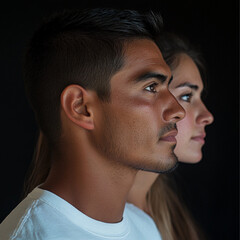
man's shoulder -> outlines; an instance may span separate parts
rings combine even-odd
[[[131,226],[131,228],[136,228],[136,232],[138,232],[142,235],[141,239],[149,239],[149,237],[154,240],[161,240],[161,237],[159,232],[157,228],[155,223],[151,217],[142,210],[135,206],[135,205],[128,203],[126,203],[124,214],[128,219],[129,223]]]
[[[0,225],[0,235],[1,239],[16,239],[16,237],[27,225],[31,225],[31,215],[34,211],[35,207],[36,206],[38,202],[28,198],[27,198],[20,202],[19,204],[3,221]]]
[[[133,204],[129,203],[126,203],[125,210],[124,214],[125,213],[128,217],[128,218],[133,219],[136,221],[144,222],[150,224],[150,225],[154,224],[155,226],[155,224],[152,218],[141,209],[137,207]]]
[[[51,206],[41,199],[41,191],[35,190],[25,198],[3,221],[0,226],[0,238],[3,239],[43,239],[47,233],[46,229],[51,229],[52,222],[54,222],[54,219],[59,219],[59,213]]]
[[[101,239],[109,239],[109,236],[114,236],[114,239],[145,239],[160,240],[161,238],[153,221],[148,215],[138,208],[133,205],[127,204],[124,213],[124,218],[121,223],[111,224],[103,223],[90,218],[80,212],[64,200],[53,194],[40,189],[36,189],[14,209],[4,221],[0,224],[0,240],[21,240],[32,239],[36,240],[65,239],[86,239],[90,240]]]

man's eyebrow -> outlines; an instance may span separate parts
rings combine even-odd
[[[166,76],[162,74],[151,72],[147,72],[149,73],[146,73],[140,76],[136,79],[136,83],[137,82],[145,81],[149,79],[154,78],[158,79],[161,83],[163,83],[167,80],[167,76]]]
[[[192,84],[188,82],[184,82],[186,83],[182,83],[176,86],[175,88],[186,87],[188,87],[197,91],[199,88],[199,86],[197,85]]]

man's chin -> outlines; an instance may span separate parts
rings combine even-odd
[[[174,171],[179,165],[179,162],[177,161],[174,166],[168,169],[168,170],[157,172],[160,173],[170,173]]]
[[[169,173],[173,171],[177,168],[179,164],[177,156],[173,153],[172,152],[172,156],[167,160],[166,159],[167,164],[163,164],[165,163],[161,162],[162,163],[151,167],[144,167],[138,169],[140,170],[147,171],[157,173]]]
[[[176,145],[175,144],[172,148],[171,156],[169,158],[167,162],[170,163],[164,167],[166,168],[164,169],[158,169],[158,171],[156,172],[161,173],[169,173],[175,170],[179,165],[178,157],[175,155],[174,151],[173,151]]]

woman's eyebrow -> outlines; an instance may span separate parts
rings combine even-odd
[[[186,83],[182,83],[176,86],[175,88],[186,87],[188,87],[197,91],[199,88],[199,86],[197,85],[192,84],[188,82],[184,82]]]

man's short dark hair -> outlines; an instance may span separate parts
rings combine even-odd
[[[160,14],[154,14],[151,12],[143,14],[136,11],[130,10],[102,9],[97,7],[97,9],[77,10],[67,10],[53,15],[45,21],[35,33],[30,42],[25,61],[25,86],[27,95],[35,113],[37,121],[41,130],[47,138],[50,143],[55,143],[60,135],[60,97],[64,88],[71,84],[76,84],[80,85],[86,89],[94,90],[103,101],[108,101],[110,94],[110,80],[112,76],[124,66],[124,44],[135,39],[145,38],[154,40],[160,34],[162,26],[162,19]]]

